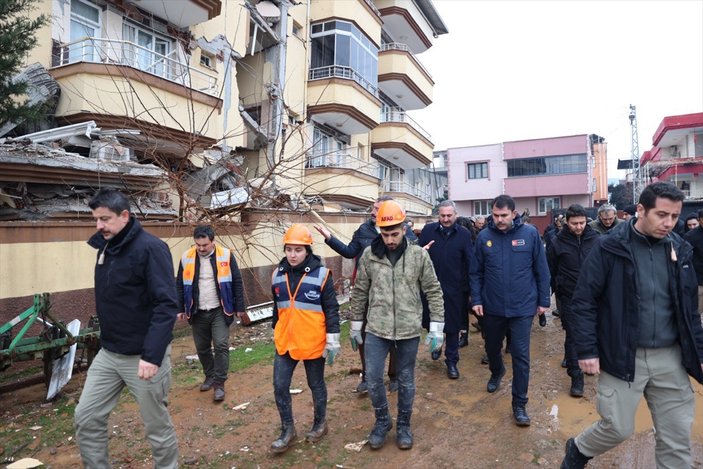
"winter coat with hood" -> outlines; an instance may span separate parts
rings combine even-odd
[[[553,292],[558,296],[570,299],[574,291],[581,268],[587,256],[599,238],[599,234],[587,224],[582,234],[578,237],[565,225],[554,238],[547,250],[547,258],[551,275]]]
[[[420,291],[426,295],[429,305],[431,322],[444,322],[444,308],[441,288],[436,276],[429,254],[423,248],[409,243],[405,237],[397,249],[401,249],[402,253],[394,266],[388,258],[387,251],[380,234],[363,253],[360,259],[357,277],[350,303],[352,320],[361,321],[368,305],[366,332],[385,339],[398,340],[415,338],[421,336],[422,307]]]
[[[471,306],[482,305],[484,314],[505,317],[522,317],[535,315],[538,307],[550,308],[550,276],[543,244],[538,232],[534,226],[522,223],[521,217],[516,217],[511,228],[504,232],[498,229],[490,217],[486,228],[479,233],[475,245],[475,267],[470,274],[471,294]]]
[[[635,360],[639,330],[639,315],[643,292],[637,292],[637,272],[632,247],[635,218],[611,230],[608,236],[602,236],[585,261],[572,298],[574,341],[579,360],[597,358],[602,370],[620,379],[630,382],[634,380]],[[697,304],[697,287],[696,276],[692,263],[692,247],[674,232],[658,242],[666,243],[667,263],[661,267],[667,269],[669,282],[668,288],[672,303],[675,323],[682,352],[682,364],[691,376],[703,384],[703,371],[700,366],[703,359],[703,330]]]
[[[127,355],[140,355],[144,361],[160,366],[166,350],[172,339],[172,330],[179,310],[172,258],[168,246],[161,240],[143,230],[139,221],[132,217],[126,226],[110,240],[106,240],[100,232],[95,233],[87,243],[98,250],[95,271],[95,297],[97,314],[100,322],[100,336],[101,346],[111,352]],[[100,263],[102,252],[104,256]]]

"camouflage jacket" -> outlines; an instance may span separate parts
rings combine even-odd
[[[379,337],[392,340],[413,338],[421,336],[422,309],[421,292],[426,295],[429,305],[431,321],[444,322],[444,306],[442,292],[429,255],[423,248],[408,243],[406,249],[394,267],[386,256],[380,258],[372,252],[372,246],[367,247],[360,258],[356,281],[351,298],[351,320],[362,320],[368,303],[366,332],[370,332]]]

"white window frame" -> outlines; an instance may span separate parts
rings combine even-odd
[[[142,27],[138,24],[131,21],[123,21],[123,39],[137,45],[139,45],[144,48],[130,47],[129,43],[125,47],[126,58],[127,65],[145,72],[171,80],[178,76],[178,71],[174,69],[172,61],[164,59],[169,57],[174,50],[174,46],[175,42],[174,38],[158,33],[151,29]],[[139,44],[139,34],[151,37],[149,45]],[[164,50],[158,50],[159,46]]]
[[[102,10],[96,5],[89,2],[78,0],[71,0],[71,6],[75,4],[81,4],[86,7],[95,10],[97,14],[98,21],[96,22],[89,18],[82,16],[71,9],[69,22],[70,26],[70,43],[79,40],[74,35],[74,23],[93,30],[92,38],[101,38],[101,32]],[[93,62],[97,61],[95,46],[92,42],[82,42],[70,47],[69,54],[69,62]]]
[[[540,197],[537,201],[537,205],[538,215],[547,215],[550,210],[557,209],[561,208],[560,197]]]
[[[491,205],[492,199],[487,200],[477,200],[473,201],[473,213],[476,217],[476,215],[489,216],[491,213]]]

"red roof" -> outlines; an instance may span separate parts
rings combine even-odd
[[[674,116],[668,116],[663,119],[653,137],[653,146],[657,146],[660,141],[666,133],[668,131],[672,130],[703,126],[703,112],[701,113],[697,113]]]

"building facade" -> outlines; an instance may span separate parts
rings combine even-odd
[[[640,168],[645,185],[657,181],[665,181],[673,183],[682,190],[688,199],[703,199],[703,112],[690,114],[664,117],[652,138],[652,147],[650,151],[645,151],[640,159]]]
[[[489,215],[491,211],[491,200],[499,194],[508,194],[515,199],[517,212],[529,214],[531,222],[541,228],[547,227],[551,210],[565,208],[574,203],[589,207],[602,198],[607,200],[607,174],[602,175],[594,170],[604,168],[607,154],[604,138],[591,134],[506,142],[496,144],[448,149],[449,183],[449,197],[457,203],[460,214],[466,216]],[[601,196],[601,187],[605,187],[606,197]],[[601,164],[597,167],[596,159],[601,159]]]
[[[270,300],[270,269],[282,256],[281,236],[290,222],[319,223],[321,219],[341,238],[347,242],[379,195],[390,194],[414,217],[429,215],[436,202],[427,168],[434,158],[431,137],[407,113],[430,105],[434,82],[418,56],[448,31],[430,0],[272,0],[39,0],[33,15],[44,14],[51,19],[37,34],[38,43],[27,59],[27,65],[36,64],[45,82],[58,89],[45,124],[20,132],[22,124],[0,125],[0,135],[23,138],[0,144],[0,312],[7,318],[26,308],[33,292],[52,292],[52,303],[71,311],[91,311],[94,253],[84,242],[95,229],[86,201],[101,187],[114,187],[129,193],[134,201],[133,211],[153,233],[170,244],[175,264],[190,243],[194,222],[213,222],[221,242],[233,248],[244,271],[248,306]],[[335,272],[340,294],[347,288],[354,264],[330,251],[315,232],[315,249]]]

